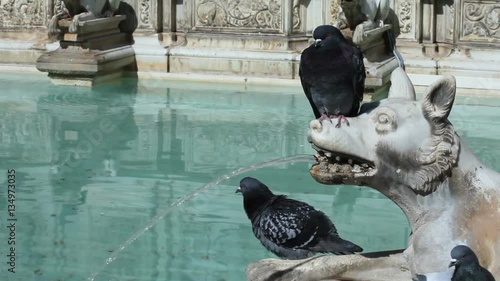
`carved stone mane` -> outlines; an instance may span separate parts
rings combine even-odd
[[[442,83],[434,84],[428,88],[421,103],[422,111],[425,118],[429,121],[431,133],[429,138],[421,145],[416,155],[416,159],[419,168],[414,171],[408,171],[407,177],[412,179],[406,182],[411,183],[411,187],[417,194],[424,195],[434,192],[443,180],[448,177],[451,170],[457,163],[458,151],[460,147],[459,139],[455,132],[453,126],[447,119],[454,101],[456,85],[456,79],[452,76],[445,76]],[[391,86],[388,97],[391,99],[405,99],[411,101],[416,101],[416,97],[414,88],[409,78],[401,68],[397,68],[391,75]],[[438,96],[434,93],[445,91],[445,93]],[[438,98],[442,98],[442,100],[435,100]]]
[[[459,147],[459,141],[452,125],[449,123],[444,126],[436,126],[432,127],[431,138],[426,141],[422,146],[419,154],[417,160],[421,165],[421,169],[415,172],[413,190],[420,195],[426,195],[435,191],[444,179],[450,175],[452,168],[456,167]]]
[[[416,172],[414,190],[421,195],[425,195],[435,191],[439,185],[449,174],[452,168],[457,165],[457,161],[459,146],[459,139],[455,132],[453,126],[447,119],[454,101],[456,85],[455,77],[448,76],[444,78],[443,83],[433,85],[427,91],[428,93],[422,101],[422,110],[431,127],[431,137],[423,145],[420,150],[420,155],[418,155],[418,160],[421,164],[422,168]],[[439,91],[447,91],[447,98],[440,101],[434,100],[436,95],[431,94]],[[442,89],[435,89],[438,87]],[[434,106],[438,104],[441,106]]]

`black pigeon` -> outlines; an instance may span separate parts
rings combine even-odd
[[[418,281],[491,281],[495,281],[495,279],[491,273],[480,265],[477,257],[473,251],[468,247],[464,245],[458,245],[451,250],[451,261],[448,266],[449,268],[454,267],[453,271],[439,272],[422,275],[418,274],[413,280]]]
[[[352,117],[357,115],[359,110],[360,104],[362,102],[366,75],[362,52],[355,44],[347,41],[343,35],[336,27],[329,25],[321,25],[314,30],[313,37],[316,42],[303,51],[301,57],[299,71],[302,86],[313,110],[315,117],[321,120],[333,118],[337,117],[338,121],[336,126],[340,127],[341,121],[345,120],[348,126],[350,124],[345,117]]]
[[[473,250],[468,247],[464,245],[458,245],[452,249],[451,254],[452,259],[449,265],[449,267],[455,266],[455,270],[451,281],[495,281],[495,279],[491,273],[486,269],[481,266],[477,257]]]
[[[303,259],[318,253],[351,254],[364,251],[361,247],[340,238],[334,225],[324,213],[303,202],[290,199],[283,195],[274,195],[267,186],[256,179],[249,177],[240,180],[240,187],[235,191],[243,194],[244,208],[247,215],[251,221],[254,234],[267,249],[279,257],[287,259]]]

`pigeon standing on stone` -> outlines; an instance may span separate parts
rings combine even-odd
[[[454,267],[454,270],[450,273],[449,271],[445,272],[434,273],[423,275],[416,275],[418,281],[462,281],[495,281],[495,279],[491,273],[480,265],[477,257],[472,249],[464,245],[458,245],[451,250],[451,261],[448,267]]]
[[[254,234],[267,249],[279,257],[287,259],[303,259],[318,253],[351,254],[364,251],[361,247],[340,238],[334,225],[324,213],[303,202],[290,199],[283,195],[274,195],[267,186],[255,178],[247,177],[240,181],[240,187],[235,191],[243,194],[244,210],[251,221]]]
[[[333,118],[338,118],[337,127],[340,127],[342,120],[345,120],[347,125],[350,125],[345,117],[352,117],[357,115],[359,110],[360,104],[362,102],[366,75],[362,51],[354,44],[347,41],[339,29],[330,25],[321,25],[314,30],[313,37],[316,42],[303,51],[301,57],[299,71],[302,86],[312,108],[316,118],[321,120]]]

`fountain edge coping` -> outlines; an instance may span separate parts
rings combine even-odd
[[[206,82],[230,84],[267,85],[290,87],[301,87],[300,80],[298,79],[275,78],[244,76],[218,75],[211,74],[189,73],[170,73],[154,71],[138,71],[138,78],[159,79],[178,81]],[[500,79],[483,77],[473,77],[455,76],[457,81],[457,95],[459,96],[500,97]],[[408,73],[408,75],[418,91],[420,87],[426,87],[444,75],[424,74],[416,74]],[[46,74],[38,71],[34,65],[22,64],[0,64],[0,72],[22,72],[37,73],[42,75]]]

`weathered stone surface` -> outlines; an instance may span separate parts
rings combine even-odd
[[[319,256],[303,260],[289,260],[267,259],[257,262],[249,264],[246,271],[248,280],[255,281],[276,281],[299,280],[303,281],[312,280],[330,281],[339,280],[345,280],[398,281],[411,280],[411,274],[408,268],[408,264],[401,253],[389,252],[382,252],[370,255],[328,256]]]
[[[134,50],[129,46],[125,46],[119,48],[102,51],[92,50],[83,50],[79,48],[75,48],[59,49],[45,54],[40,57],[37,62],[37,68],[42,71],[58,74],[90,75],[98,73],[117,70],[134,62]]]
[[[280,32],[283,23],[282,14],[282,1],[278,0],[261,0],[257,1],[243,0],[239,1],[223,0],[195,0],[195,27],[222,28],[249,28],[271,32]]]
[[[0,0],[0,27],[8,27],[23,26],[27,27],[42,26],[45,24],[45,19],[47,15],[46,2],[49,1],[39,0],[34,0],[30,1],[22,0]]]
[[[137,62],[140,71],[158,71],[187,72],[200,74],[221,73],[244,76],[251,75],[266,77],[270,68],[280,71],[273,76],[295,80],[298,61],[291,61],[292,70],[288,72],[282,71],[283,66],[275,67],[276,61],[251,62],[265,71],[248,71],[243,66],[242,73],[238,73],[235,64],[244,64],[245,57],[232,57],[230,62],[221,63],[229,68],[211,72],[197,66],[209,61],[207,57],[201,59],[185,57],[167,56],[169,51],[176,48],[217,49],[217,53],[238,50],[277,53],[279,57],[282,53],[293,52],[299,54],[308,44],[312,31],[317,25],[330,23],[339,25],[352,38],[352,32],[365,19],[359,13],[359,4],[371,0],[321,0],[317,1],[287,0],[205,0],[174,2],[163,0],[121,0],[138,13],[135,23],[130,25],[136,37],[159,36],[157,40],[149,45],[153,51],[148,50],[148,45],[144,44],[139,47],[141,54]],[[392,2],[391,9],[385,23],[393,25],[398,30],[397,46],[404,59],[407,72],[425,75],[432,74],[453,74],[469,80],[480,76],[496,77],[496,69],[492,66],[500,63],[500,45],[497,26],[498,2],[485,0],[439,1],[402,0]],[[46,37],[47,26],[52,16],[62,12],[63,0],[0,0],[0,63],[25,63],[34,64],[38,55],[44,51],[53,49]],[[383,62],[388,51],[381,32],[376,36],[366,36],[372,32],[362,26],[361,41],[357,41],[364,50],[368,62]],[[85,48],[109,48],[110,43],[119,41],[124,38],[112,34],[113,38],[96,40],[93,44],[87,44]],[[94,33],[87,36],[68,34],[66,42],[81,42],[100,34]],[[351,26],[339,22],[341,16],[351,19]],[[182,68],[177,68],[179,60],[187,61]],[[64,47],[77,45],[72,43],[63,43]],[[168,51],[162,51],[158,44],[162,44]],[[483,70],[476,69],[478,65],[486,66]],[[352,20],[354,11],[359,16]],[[110,33],[102,32],[102,36]]]
[[[460,41],[474,41],[483,42],[500,43],[500,3],[490,2],[475,0],[465,0],[463,3],[463,8],[461,21],[462,29],[460,35]]]
[[[300,54],[292,52],[270,53],[246,51],[222,50],[215,50],[211,51],[200,48],[189,48],[184,49],[172,49],[169,54],[170,60],[170,72],[198,72],[212,74],[263,76],[279,78],[294,78],[298,70],[294,68]]]

